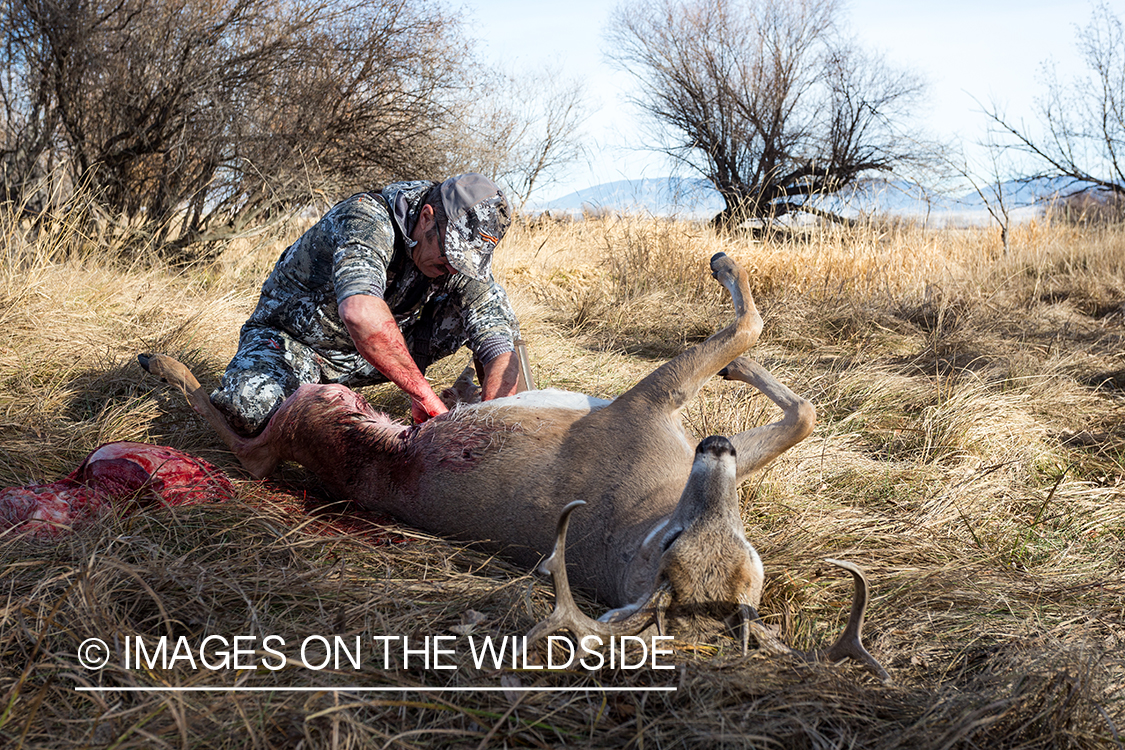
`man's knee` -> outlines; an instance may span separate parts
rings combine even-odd
[[[236,431],[245,436],[258,435],[284,401],[304,382],[319,381],[315,358],[307,348],[291,340],[283,334],[274,330],[243,327],[238,351],[223,374],[219,387],[211,395],[211,401]]]
[[[244,377],[228,377],[224,375],[221,385],[210,396],[211,402],[225,417],[234,430],[245,437],[251,437],[260,433],[274,413],[289,395],[283,385],[259,373]]]

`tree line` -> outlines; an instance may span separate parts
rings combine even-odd
[[[4,42],[0,56],[0,197],[35,213],[64,202],[73,191],[87,190],[104,210],[156,235],[156,244],[173,255],[231,236],[292,207],[308,205],[310,197],[410,177],[432,177],[478,168],[507,181],[522,198],[549,173],[582,116],[580,87],[557,79],[531,86],[475,61],[471,42],[455,12],[431,0],[6,0],[0,22]],[[482,96],[485,91],[503,91],[503,97]]]
[[[0,198],[33,213],[59,208],[77,191],[93,195],[99,208],[148,233],[167,254],[197,257],[211,243],[308,204],[316,197],[408,177],[438,178],[458,171],[479,170],[508,185],[518,202],[582,155],[581,124],[588,111],[582,86],[555,69],[515,75],[482,61],[459,13],[435,0],[5,0],[0,18]],[[810,198],[834,193],[863,178],[933,165],[938,148],[911,124],[925,85],[849,39],[837,0],[628,0],[615,11],[605,35],[610,59],[638,81],[634,103],[650,127],[652,145],[711,181],[727,203],[715,222],[724,226],[816,209]],[[1077,38],[1093,74],[1080,85],[1048,79],[1036,130],[1011,123],[994,110],[993,119],[1011,147],[1040,160],[1045,172],[1067,174],[1121,194],[1125,113],[1125,47],[1118,18],[1103,4]]]
[[[846,218],[822,210],[816,198],[832,195],[868,177],[918,175],[923,183],[943,173],[971,176],[955,145],[930,139],[915,116],[927,92],[923,81],[858,45],[848,35],[838,0],[626,0],[614,13],[608,34],[611,60],[634,76],[639,86],[634,102],[650,126],[650,138],[666,154],[708,180],[726,201],[715,221],[719,227],[768,222],[798,211],[844,222]],[[996,104],[984,109],[993,124],[983,143],[997,188],[979,190],[1006,235],[1009,208],[1004,202],[1001,181],[1068,177],[1062,198],[1082,194],[1086,205],[1112,206],[1125,218],[1125,40],[1120,19],[1104,2],[1094,6],[1089,22],[1077,29],[1076,42],[1087,71],[1073,80],[1061,80],[1045,62],[1042,90],[1031,123],[1009,119]]]

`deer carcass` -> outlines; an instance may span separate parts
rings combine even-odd
[[[739,356],[756,342],[763,325],[748,288],[746,272],[721,252],[711,259],[712,275],[730,291],[735,312],[733,323],[661,366],[612,402],[556,390],[534,391],[458,408],[417,426],[405,426],[370,408],[361,396],[341,385],[304,385],[283,404],[260,435],[249,440],[233,433],[188,369],[162,354],[140,356],[146,369],[183,389],[194,409],[206,418],[251,474],[265,477],[283,460],[294,460],[309,469],[335,494],[364,508],[390,513],[409,524],[437,535],[489,545],[517,563],[531,566],[555,549],[543,567],[555,576],[557,610],[530,634],[535,637],[566,628],[575,636],[633,633],[676,612],[739,620],[744,650],[752,631],[759,646],[772,651],[789,651],[757,618],[763,583],[763,563],[744,535],[736,489],[745,478],[809,435],[815,422],[815,410],[754,361]],[[716,374],[755,386],[783,410],[780,420],[726,438],[710,437],[695,446],[687,439],[679,417],[685,404]],[[887,674],[863,647],[860,635],[868,591],[861,572],[850,563],[837,563],[851,571],[857,585],[851,616],[839,641],[820,655],[833,661],[852,656],[885,679]],[[599,622],[581,615],[570,598],[567,578],[613,609]],[[574,500],[584,501],[586,507],[571,516]]]

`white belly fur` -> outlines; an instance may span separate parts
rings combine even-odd
[[[515,395],[496,399],[476,405],[481,408],[512,406],[576,410],[581,411],[593,411],[608,405],[611,401],[593,397],[579,393],[555,389],[525,391]]]

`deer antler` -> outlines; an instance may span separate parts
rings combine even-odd
[[[568,504],[560,515],[553,553],[539,567],[540,572],[551,574],[556,598],[555,608],[547,618],[539,622],[525,637],[525,647],[560,630],[569,630],[581,648],[590,637],[597,638],[600,644],[606,644],[611,637],[637,634],[654,622],[663,633],[663,616],[672,596],[668,581],[659,581],[645,603],[630,615],[618,621],[604,622],[590,618],[579,609],[572,596],[566,571],[565,548],[570,514],[586,501],[577,500]],[[739,605],[740,632],[743,654],[748,653],[749,634],[753,634],[761,650],[773,655],[791,655],[808,662],[823,661],[834,663],[850,658],[860,663],[885,683],[891,683],[890,676],[877,660],[867,651],[862,642],[862,630],[865,612],[869,597],[869,586],[861,569],[851,562],[832,559],[825,561],[849,571],[853,576],[856,588],[848,620],[841,634],[830,647],[809,652],[796,650],[787,645],[762,622],[755,607],[745,601]],[[577,648],[564,668],[569,667],[577,657]]]
[[[572,596],[566,570],[565,554],[566,538],[571,513],[580,506],[585,505],[585,501],[577,500],[566,505],[559,517],[555,546],[552,553],[539,567],[540,572],[551,574],[555,596],[555,608],[547,618],[539,622],[525,637],[525,647],[560,630],[569,630],[579,647],[584,647],[588,638],[596,638],[599,645],[607,644],[612,637],[639,633],[656,620],[658,624],[662,624],[662,615],[670,597],[667,584],[663,583],[655,587],[648,600],[633,613],[621,620],[610,622],[604,622],[590,618],[579,609]],[[569,667],[577,657],[579,649],[575,649],[565,667]]]
[[[844,629],[833,645],[826,649],[814,653],[815,657],[835,663],[847,658],[851,658],[861,663],[887,684],[891,681],[890,676],[874,657],[867,651],[862,642],[862,630],[869,593],[867,581],[861,569],[851,562],[833,559],[828,559],[824,561],[851,572],[855,583],[855,592],[848,621]]]
[[[760,649],[775,655],[793,655],[805,661],[826,661],[834,663],[850,658],[860,663],[886,683],[891,683],[891,677],[876,659],[867,651],[862,642],[862,630],[865,612],[869,596],[869,589],[865,576],[859,567],[848,561],[826,559],[825,561],[849,571],[853,576],[856,588],[848,621],[839,637],[830,647],[809,652],[798,651],[789,647],[760,620],[756,611],[752,606],[742,604],[741,613],[745,654],[746,631],[752,632]]]

